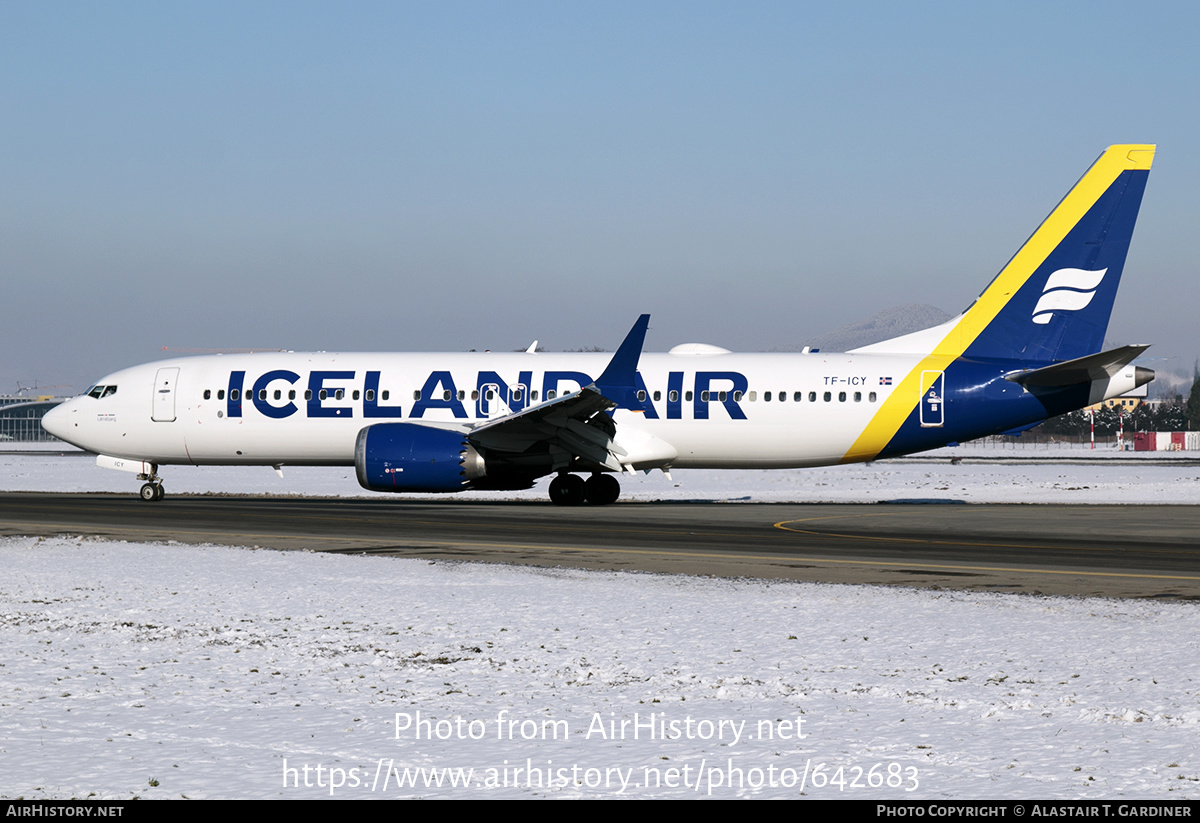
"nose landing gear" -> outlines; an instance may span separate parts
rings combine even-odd
[[[140,495],[143,500],[150,502],[162,500],[165,494],[161,481],[157,482],[146,482],[141,488]]]
[[[146,474],[138,474],[137,479],[146,481],[140,489],[140,495],[143,500],[149,502],[156,502],[162,500],[165,495],[165,490],[163,489],[162,480],[157,474],[157,464],[149,464],[150,473]]]

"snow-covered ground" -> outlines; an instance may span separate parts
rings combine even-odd
[[[509,567],[195,546],[110,543],[81,538],[0,540],[0,717],[0,795],[133,797],[668,797],[1027,798],[1200,798],[1200,610],[1193,604],[998,595]],[[1191,502],[1200,486],[1200,469],[1132,463],[1118,466],[890,464],[798,472],[676,473],[672,484],[657,474],[628,489],[633,497],[866,500],[950,496],[971,500]],[[169,489],[264,493],[357,494],[351,471],[286,469],[284,484],[268,469],[170,469]],[[0,487],[133,491],[132,477],[96,468],[85,457],[1,456]]]
[[[197,797],[599,796],[797,796],[861,798],[1163,797],[1200,795],[1200,611],[1188,604],[1060,599],[552,570],[174,545],[115,544],[78,539],[11,539],[0,543],[6,574],[0,588],[4,737],[0,754],[0,792],[6,796]],[[451,787],[446,770],[473,770],[467,787]],[[425,785],[437,769],[443,786]]]

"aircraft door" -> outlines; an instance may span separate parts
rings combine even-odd
[[[944,381],[945,376],[943,371],[922,370],[921,381],[922,391],[920,409],[921,427],[942,427],[944,423],[945,403]]]
[[[175,389],[179,371],[179,367],[158,368],[155,379],[152,410],[152,420],[159,422],[171,422],[176,419],[175,408]]]
[[[504,416],[510,413],[508,404],[507,389],[502,390],[500,386],[494,383],[489,383],[480,387],[479,407],[485,419],[493,419]]]

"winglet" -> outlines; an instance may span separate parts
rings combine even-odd
[[[635,323],[594,385],[604,397],[622,407],[629,408],[637,406],[636,393],[636,372],[649,322],[650,314],[642,314]]]

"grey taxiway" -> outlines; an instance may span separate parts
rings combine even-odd
[[[209,543],[277,549],[371,554],[449,560],[595,568],[720,576],[1115,597],[1200,598],[1200,506],[1131,506],[932,504],[899,503],[855,505],[785,504],[626,503],[603,507],[561,508],[542,503],[235,497],[174,495],[155,505],[132,496],[99,494],[0,493],[0,535],[83,535],[129,541]]]

